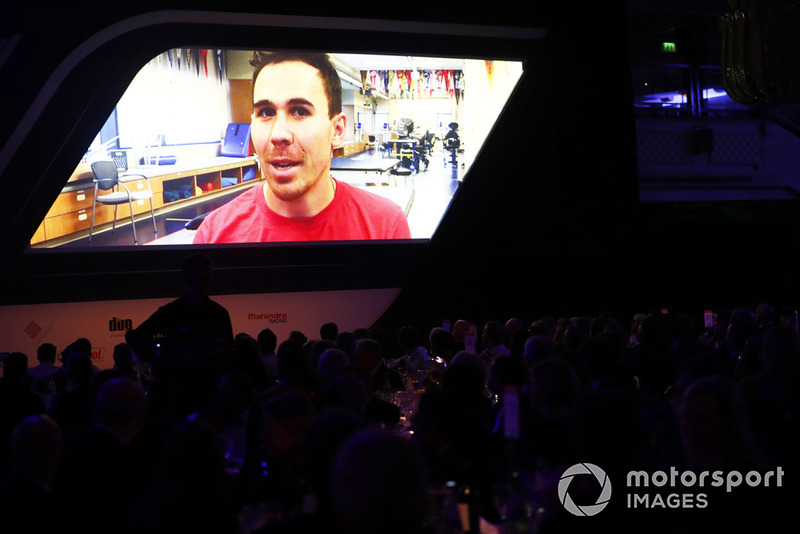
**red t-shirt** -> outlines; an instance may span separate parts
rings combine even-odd
[[[340,181],[336,181],[336,193],[331,203],[314,217],[290,218],[279,215],[267,206],[261,185],[256,185],[209,214],[198,229],[194,238],[194,243],[224,243],[341,240],[403,239],[411,238],[406,216],[399,206],[390,200]]]

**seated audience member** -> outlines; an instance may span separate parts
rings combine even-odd
[[[702,378],[691,384],[685,391],[678,416],[678,420],[685,461],[685,469],[695,472],[707,471],[729,473],[736,471],[744,474],[753,471],[764,472],[775,467],[770,462],[754,436],[746,403],[738,383],[727,376],[715,375]],[[693,532],[705,532],[713,528],[721,528],[728,531],[749,532],[763,528],[764,518],[781,522],[793,514],[791,502],[786,492],[776,487],[770,492],[761,487],[743,484],[732,491],[713,487],[706,490],[709,507],[703,511],[688,509],[679,517],[689,524]],[[758,514],[733,514],[730,510],[757,509]]]
[[[229,369],[239,371],[245,374],[251,382],[253,389],[257,392],[263,391],[274,385],[277,381],[269,377],[262,359],[260,355],[259,347],[257,339],[245,334],[236,337],[233,343],[231,354]]]
[[[345,352],[348,356],[352,356],[355,350],[357,340],[355,334],[352,332],[344,331],[337,334],[336,343],[336,348],[337,348]]]
[[[53,376],[53,381],[56,389],[56,393],[61,393],[73,389],[74,385],[67,376],[67,362],[73,354],[77,354],[88,355],[91,363],[92,375],[100,370],[91,361],[92,344],[87,338],[79,338],[75,341],[67,345],[61,353],[59,359],[62,365],[58,369]]]
[[[429,341],[430,355],[432,359],[436,360],[437,364],[446,365],[451,361],[453,356],[458,352],[457,347],[454,341],[452,334],[443,328],[439,327],[433,327],[429,333]]]
[[[320,380],[321,390],[318,396],[315,397],[314,403],[318,410],[323,411],[330,406],[338,404],[337,394],[335,389],[336,385],[336,376],[342,368],[349,364],[349,359],[346,353],[336,348],[329,348],[322,353],[319,358],[317,364],[317,373]]]
[[[422,534],[426,508],[427,475],[424,458],[414,444],[399,436],[373,429],[365,429],[352,436],[343,446],[333,465],[332,480],[334,511],[339,522],[337,530],[353,534]]]
[[[319,393],[321,388],[318,375],[311,363],[310,358],[304,347],[298,339],[287,339],[280,344],[277,352],[278,374],[278,383],[257,395],[261,402],[277,395],[290,391],[298,392],[307,398],[312,398]]]
[[[337,323],[333,322],[328,322],[321,325],[320,330],[320,339],[325,340],[331,341],[335,343],[338,335],[339,331]]]
[[[391,367],[409,372],[416,371],[424,371],[426,367],[426,362],[429,358],[428,351],[421,343],[419,331],[414,326],[405,326],[398,329],[396,336],[398,346],[403,354],[399,359],[392,362]],[[427,364],[428,369],[431,365]]]
[[[487,369],[480,355],[466,351],[462,351],[455,355],[450,364],[445,368],[440,381],[441,388],[454,394],[458,400],[462,410],[469,414],[471,422],[487,432],[493,427],[491,416],[492,401],[487,394]]]
[[[83,352],[75,352],[67,357],[64,361],[62,367],[67,388],[53,397],[48,411],[65,433],[69,434],[78,429],[83,429],[91,424],[91,406],[95,393],[91,383],[94,375],[90,354]]]
[[[524,425],[526,454],[532,461],[552,469],[569,466],[575,459],[573,448],[569,436],[569,420],[575,403],[582,391],[582,387],[577,374],[568,362],[557,357],[543,360],[533,365],[530,370],[528,405],[532,408],[530,414]]]
[[[100,387],[93,405],[91,426],[75,434],[67,450],[56,481],[56,490],[64,495],[80,501],[94,510],[106,532],[120,532],[124,530],[128,509],[132,503],[139,499],[153,479],[151,459],[135,442],[146,421],[147,405],[145,394],[141,386],[130,378],[118,377],[109,379]]]
[[[287,391],[266,400],[261,407],[261,447],[254,449],[249,453],[241,472],[233,487],[234,504],[238,507],[244,507],[260,502],[280,511],[281,520],[296,517],[302,511],[307,489],[303,461],[304,449],[309,431],[318,414],[309,398],[297,391]]]
[[[374,339],[372,331],[366,327],[359,327],[352,330],[355,337],[356,341],[363,339]]]
[[[260,356],[264,365],[267,374],[270,379],[276,381],[278,380],[278,371],[276,350],[277,346],[277,336],[271,329],[265,328],[259,332],[257,339]]]
[[[402,415],[400,408],[393,403],[379,397],[376,392],[370,390],[370,376],[366,369],[360,365],[348,364],[338,371],[335,378],[335,385],[334,394],[326,405],[330,410],[339,407],[357,414],[370,424],[391,428],[399,423]]]
[[[372,339],[362,338],[358,342],[351,361],[367,370],[369,374],[369,386],[371,392],[384,392],[401,391],[406,388],[401,375],[389,367],[384,360],[383,352],[378,342]]]
[[[752,426],[754,434],[763,447],[786,459],[786,443],[790,442],[787,432],[793,429],[787,422],[794,419],[800,397],[800,334],[794,328],[781,325],[772,328],[764,334],[761,351],[762,369],[740,381],[741,391],[748,405],[748,410],[752,417]]]
[[[132,350],[128,344],[123,342],[115,345],[113,355],[114,364],[112,368],[117,371],[122,375],[135,381],[146,388],[146,377],[139,365],[139,362],[136,360]]]
[[[231,462],[238,462],[243,461],[248,452],[260,444],[260,409],[255,401],[253,385],[247,375],[240,371],[231,371],[224,374],[217,389],[210,405],[196,414],[192,414],[189,418],[206,422],[216,430],[220,439],[224,446],[224,452],[227,460]]]
[[[461,485],[469,485],[478,490],[481,502],[481,512],[487,521],[497,524],[500,520],[492,499],[492,487],[496,479],[496,474],[505,464],[506,459],[498,455],[485,424],[473,415],[472,410],[464,405],[463,398],[458,394],[446,389],[425,391],[421,397],[412,421],[413,432],[412,440],[421,450],[426,460],[429,483],[434,486],[444,486],[449,480]]]
[[[505,436],[506,414],[504,407],[506,400],[506,395],[513,395],[516,399],[517,419],[514,424],[515,428],[519,429],[521,420],[528,418],[527,402],[522,402],[523,387],[527,382],[527,371],[520,360],[510,355],[496,357],[489,368],[486,381],[487,389],[496,401],[492,409],[493,416],[492,425],[492,435],[502,440]],[[516,432],[517,438],[520,432]]]
[[[171,533],[194,534],[240,534],[235,507],[229,493],[222,448],[216,430],[203,421],[182,421],[170,432],[165,442],[162,455],[157,467],[157,475],[141,496],[132,503],[127,515],[126,529],[121,531],[130,534]]]
[[[6,467],[6,460],[7,447],[13,428],[27,416],[46,413],[46,407],[43,401],[34,391],[28,375],[28,357],[22,352],[13,352],[7,355],[3,363],[3,375],[0,379],[0,471]]]
[[[487,366],[490,365],[493,359],[501,355],[508,355],[510,352],[506,345],[506,331],[504,325],[497,321],[488,321],[484,326],[482,333],[482,344],[484,348],[480,354]]]
[[[335,349],[336,345],[334,341],[323,339],[315,340],[309,341],[306,345],[307,352],[308,352],[311,365],[316,368],[318,365],[321,354],[328,349]]]
[[[57,356],[57,350],[56,346],[50,343],[42,343],[37,349],[37,359],[39,363],[35,366],[29,368],[28,373],[33,382],[34,389],[38,392],[44,392],[50,389],[51,382],[54,374],[58,371],[58,367],[55,363]]]
[[[466,350],[467,336],[469,335],[473,325],[464,319],[458,319],[453,325],[451,331],[453,346],[453,351],[457,352],[461,350]],[[478,340],[474,338],[469,341],[474,345]],[[474,346],[470,348],[474,351]]]
[[[523,350],[523,361],[528,371],[537,363],[552,357],[556,354],[556,348],[552,340],[552,336],[542,334],[539,334],[528,337],[526,341]]]
[[[28,415],[17,424],[12,433],[9,445],[9,466],[8,475],[0,478],[0,515],[4,531],[37,534],[47,534],[58,531],[98,534],[102,532],[99,523],[91,510],[79,503],[55,494],[53,490],[54,483],[64,450],[64,445],[60,430],[56,422],[46,414]]]

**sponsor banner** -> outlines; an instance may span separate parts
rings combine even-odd
[[[124,300],[0,306],[0,353],[22,352],[27,355],[31,366],[36,364],[36,348],[43,343],[54,343],[59,352],[78,338],[85,337],[93,343],[93,362],[101,369],[113,367],[113,346],[125,341],[125,331],[139,325],[159,307],[175,298],[154,299]],[[369,327],[384,313],[401,291],[395,288],[315,292],[228,295],[212,295],[212,299],[226,307],[231,317],[234,333],[246,333],[255,337],[264,327],[273,330],[281,342],[294,330],[302,331],[311,339],[318,338],[321,324],[332,321],[337,323],[341,331],[350,331],[360,327]]]

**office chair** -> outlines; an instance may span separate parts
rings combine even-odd
[[[95,186],[92,210],[92,217],[89,238],[91,244],[95,220],[96,207],[97,203],[114,206],[114,219],[112,225],[112,232],[116,226],[118,208],[120,204],[128,203],[130,209],[131,225],[133,233],[134,245],[139,244],[136,235],[133,201],[149,200],[154,232],[154,236],[157,237],[157,233],[153,202],[153,194],[146,176],[139,174],[127,174],[120,176],[116,164],[111,161],[99,161],[91,164]],[[147,186],[146,190],[131,191],[125,183],[127,182],[145,180]],[[99,191],[112,191],[105,195],[98,195]],[[125,180],[128,176],[132,179]]]
[[[368,135],[367,136],[367,140],[365,144],[369,151],[371,152],[377,148],[379,144],[375,135],[370,134]]]
[[[451,123],[448,125],[449,129],[443,140],[443,146],[446,152],[449,152],[451,157],[449,163],[454,166],[457,166],[457,153],[460,148],[461,143],[460,138],[457,132],[458,127],[458,123]]]

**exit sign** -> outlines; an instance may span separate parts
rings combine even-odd
[[[665,52],[669,53],[673,53],[677,52],[677,48],[676,43],[672,42],[662,42],[662,51]]]

